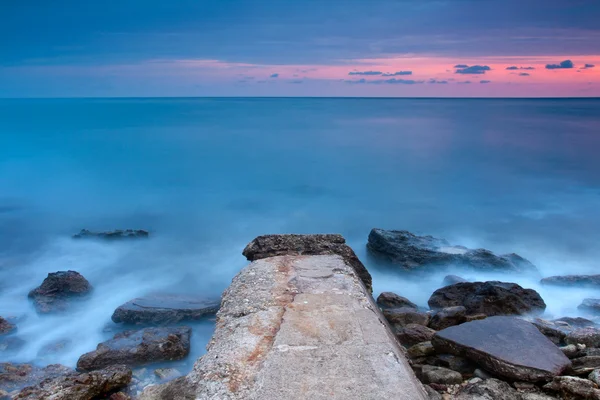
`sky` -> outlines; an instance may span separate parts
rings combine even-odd
[[[198,0],[36,0],[20,1],[0,0],[0,97],[279,96],[484,97],[600,97],[600,0]]]

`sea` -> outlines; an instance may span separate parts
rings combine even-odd
[[[579,316],[577,307],[583,298],[600,296],[592,290],[543,287],[538,283],[541,276],[600,272],[600,99],[181,98],[95,98],[86,99],[0,99],[0,316],[14,318],[24,347],[0,360],[42,364],[61,363],[74,367],[78,357],[118,331],[110,318],[115,308],[133,298],[156,292],[180,293],[217,298],[247,261],[241,254],[245,245],[258,235],[277,233],[341,233],[373,275],[374,295],[392,290],[423,307],[448,271],[431,271],[415,279],[394,268],[378,266],[367,253],[365,245],[371,228],[398,229],[447,239],[450,243],[502,253],[515,252],[535,263],[541,273],[534,276],[498,276],[468,271],[452,271],[468,279],[510,281],[538,290],[548,305],[546,317]],[[93,294],[82,307],[63,315],[39,316],[26,295],[52,271],[77,270],[93,284]],[[72,239],[83,228],[98,231],[116,229],[147,229],[150,240],[104,242]],[[182,372],[203,352],[214,328],[214,318],[193,325],[192,352]],[[61,351],[44,351],[58,342]]]

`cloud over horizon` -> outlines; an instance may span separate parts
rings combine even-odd
[[[544,67],[547,69],[570,69],[574,68],[574,65],[572,61],[570,60],[565,60],[557,64],[548,64]]]
[[[382,76],[387,77],[395,76],[399,76],[412,75],[413,72],[411,71],[396,71],[398,72],[390,73],[383,73]]]
[[[383,73],[379,71],[352,71],[347,74],[349,75],[356,75],[373,76],[382,75]]]
[[[490,71],[491,69],[489,66],[485,65],[472,65],[474,66],[469,66],[461,67],[455,71],[455,73],[460,74],[485,74],[486,71]]]

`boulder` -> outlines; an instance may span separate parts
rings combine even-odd
[[[16,326],[5,319],[1,317],[0,318],[0,335],[4,335],[7,334],[12,333],[16,330]]]
[[[559,375],[571,365],[570,360],[548,339],[532,324],[519,318],[496,316],[451,327],[436,333],[432,339],[432,343],[438,353],[446,352],[463,356],[482,366],[495,375],[502,376],[510,379],[533,382],[551,379],[555,376]]]
[[[213,315],[218,311],[220,304],[220,299],[209,299],[200,297],[196,297],[173,295],[159,294],[133,299],[118,307],[114,312],[111,319],[116,323],[139,324],[159,325],[168,324],[174,324],[182,321],[199,320],[209,315]]]
[[[600,383],[600,369],[594,369],[588,376],[588,380],[590,380],[596,384],[599,385]]]
[[[426,357],[434,354],[435,350],[432,345],[430,341],[418,343],[414,345],[407,349],[407,353],[410,358],[415,358]]]
[[[398,340],[401,344],[408,347],[423,342],[430,341],[435,333],[435,331],[425,326],[417,324],[409,324],[399,329],[395,334]]]
[[[585,298],[582,302],[578,307],[578,309],[583,311],[589,313],[589,314],[600,315],[600,299],[589,298]]]
[[[459,276],[455,275],[446,275],[442,282],[442,287],[452,285],[458,283],[467,282],[467,280]]]
[[[541,279],[540,283],[545,285],[549,285],[571,287],[600,287],[600,275],[567,275],[565,276],[553,276]]]
[[[73,239],[96,239],[113,240],[128,239],[132,239],[149,238],[149,232],[145,230],[134,230],[130,229],[122,230],[118,230],[99,232],[93,232],[86,229],[82,229],[78,234],[73,235]]]
[[[147,328],[135,331],[128,331],[115,335],[113,339],[100,343],[96,350],[82,355],[77,362],[77,369],[83,371],[95,370],[118,364],[134,366],[156,362],[182,359],[189,353],[191,328],[187,327],[165,327],[161,328]]]
[[[310,234],[306,235],[298,234],[280,234],[278,235],[267,235],[259,236],[247,245],[242,253],[249,261],[253,261],[275,256],[290,255],[330,255],[335,254],[341,256],[347,264],[351,266],[369,291],[372,291],[372,278],[370,274],[351,248],[347,245],[343,236],[338,234]]]
[[[421,270],[427,267],[434,267],[453,266],[489,272],[493,271],[525,273],[530,272],[537,272],[536,267],[527,260],[515,254],[503,255],[496,255],[489,250],[481,249],[471,249],[461,246],[452,246],[446,240],[435,238],[431,236],[418,236],[406,231],[374,229],[369,234],[367,247],[371,254],[395,265],[404,270],[409,271]]]
[[[462,383],[463,379],[461,374],[455,371],[446,368],[427,365],[423,365],[421,370],[423,383],[433,383],[449,385],[458,384]]]
[[[130,369],[122,365],[113,365],[101,370],[77,374],[70,374],[65,376],[61,376],[51,379],[47,379],[36,385],[24,388],[14,399],[19,400],[90,400],[100,398],[126,386],[131,381],[132,373]]]
[[[34,301],[34,305],[38,313],[46,313],[59,312],[68,310],[73,302],[82,298],[90,294],[92,287],[88,281],[77,271],[60,271],[53,273],[49,273],[47,277],[40,286],[30,292],[28,296]]]
[[[587,375],[593,371],[600,368],[600,356],[585,356],[572,359],[572,371],[574,375]]]
[[[12,392],[28,386],[36,385],[44,379],[49,379],[69,374],[75,372],[71,369],[59,364],[49,365],[43,368],[28,364],[0,363],[0,389],[8,392]]]
[[[447,368],[465,375],[469,375],[473,374],[477,366],[472,362],[464,357],[459,356],[452,354],[436,354],[436,355],[428,357],[426,361],[427,364]]]
[[[584,351],[586,347],[585,345],[581,344],[570,344],[559,348],[569,359],[572,359],[585,356],[586,355]]]
[[[531,323],[543,334],[555,344],[559,345],[563,343],[566,337],[568,329],[566,329],[562,326],[558,325],[551,321],[544,320],[540,318],[535,318]]]
[[[589,347],[600,347],[600,329],[591,327],[583,328],[577,329],[571,332],[566,336],[565,340],[567,344],[583,344]]]
[[[419,311],[413,308],[403,307],[405,308],[391,309],[384,309],[382,313],[392,328],[393,331],[397,331],[401,328],[409,324],[417,324],[427,326],[430,320],[430,315],[427,313]]]
[[[483,380],[468,384],[459,390],[454,398],[456,400],[521,400],[521,395],[507,383],[493,378]]]
[[[435,330],[442,330],[448,327],[458,325],[462,323],[466,322],[466,308],[462,306],[455,306],[441,309],[432,316],[428,326]]]
[[[544,311],[546,306],[540,295],[534,289],[525,289],[514,283],[507,283],[495,281],[487,282],[471,282],[459,283],[438,289],[433,293],[428,301],[430,308],[437,310],[448,307],[465,306],[467,314],[484,314],[489,316],[502,315],[520,315],[532,313],[540,313]]]
[[[406,307],[411,308],[418,309],[418,306],[406,298],[391,292],[382,292],[377,299],[377,304],[380,308],[385,309],[401,308]]]
[[[589,380],[576,377],[566,376],[559,376],[554,378],[552,382],[546,384],[543,389],[552,392],[556,392],[566,399],[600,399],[600,391],[595,383]]]

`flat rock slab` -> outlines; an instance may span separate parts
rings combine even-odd
[[[528,322],[514,317],[496,316],[451,327],[436,333],[432,339],[432,343],[438,352],[448,352],[466,357],[497,375],[516,380],[534,382],[551,379],[560,374],[572,364],[559,348],[543,335],[535,326]]]
[[[224,294],[221,308],[217,315],[216,330],[207,348],[208,353],[197,361],[192,372],[185,377],[163,385],[148,387],[139,399],[146,400],[173,398],[182,399],[247,399],[251,400],[310,399],[378,399],[423,400],[428,398],[424,388],[416,378],[399,346],[376,305],[354,269],[338,255],[297,256],[272,257],[255,261],[239,273]]]
[[[197,297],[161,294],[159,295],[153,295],[134,299],[118,307],[112,315],[112,320],[116,323],[139,324],[173,324],[181,321],[198,320],[210,315],[214,314],[218,311],[220,304],[220,299],[209,299]]]

